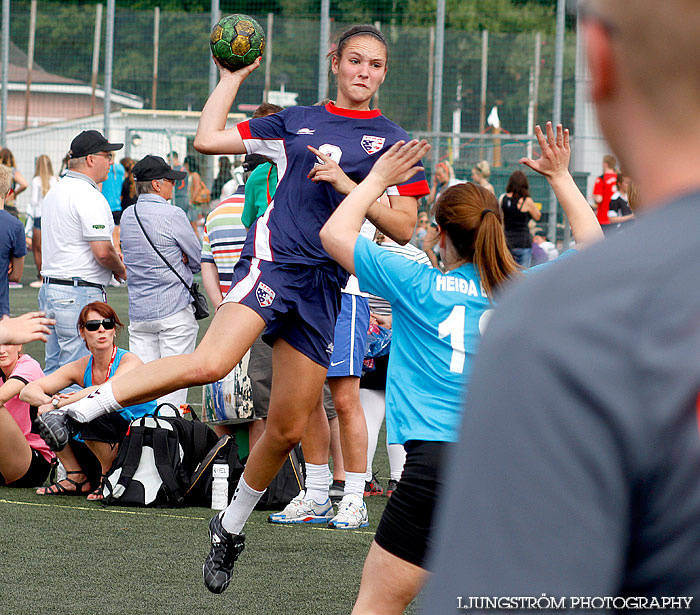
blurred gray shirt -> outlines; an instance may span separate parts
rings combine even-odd
[[[201,246],[183,210],[169,203],[157,194],[142,194],[135,205],[126,209],[121,220],[121,244],[126,266],[129,298],[129,317],[131,321],[152,321],[168,317],[185,308],[193,299],[183,284],[156,253],[146,238],[137,221],[134,213],[137,207],[139,218],[150,238],[163,256],[190,286],[193,280],[193,274],[200,271]],[[183,255],[187,256],[187,265],[183,261]]]

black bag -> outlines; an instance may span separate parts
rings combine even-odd
[[[205,296],[200,292],[198,283],[194,281],[189,289],[190,293],[193,298],[194,314],[196,320],[201,320],[207,318],[210,314],[207,300]]]
[[[185,505],[185,494],[190,486],[190,478],[196,467],[206,455],[216,441],[216,434],[193,414],[193,420],[189,421],[179,416],[172,404],[161,404],[153,415],[148,415],[133,420],[120,446],[119,452],[104,481],[103,492],[103,504],[110,505],[170,507]],[[161,416],[160,409],[166,405],[174,410],[175,416]]]
[[[256,506],[257,510],[278,510],[283,508],[305,488],[304,461],[303,451],[300,444],[297,444],[287,457],[283,466],[268,487]]]
[[[216,443],[197,467],[191,477],[189,488],[185,495],[187,505],[209,507],[212,501],[212,466],[216,463],[226,463],[229,467],[228,490],[228,498],[230,503],[244,467],[239,458],[239,450],[234,437],[230,435],[223,435]]]
[[[178,273],[168,261],[164,258],[146,232],[138,214],[137,206],[134,204],[134,213],[137,221],[145,237],[155,252],[168,267],[178,278],[187,289],[192,297],[194,306],[194,315],[196,320],[201,320],[207,318],[210,314],[207,300],[205,296],[200,292],[198,283],[193,282],[191,286],[187,284],[183,278]]]

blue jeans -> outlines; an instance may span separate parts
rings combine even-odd
[[[524,268],[529,268],[531,264],[532,254],[532,248],[512,248],[511,252],[517,264]]]
[[[106,298],[100,289],[91,287],[66,286],[53,284],[43,284],[38,295],[39,309],[46,312],[47,317],[55,319],[56,323],[51,329],[45,348],[45,373],[49,374],[55,371],[60,367],[89,354],[84,342],[78,333],[77,326],[78,319],[81,309],[89,303],[96,301],[102,301]]]

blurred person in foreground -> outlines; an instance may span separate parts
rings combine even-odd
[[[685,612],[700,611],[700,406],[700,292],[700,37],[700,12],[693,0],[597,0],[585,3],[584,27],[592,97],[604,137],[637,183],[640,195],[639,220],[632,228],[529,279],[504,296],[486,332],[474,368],[458,446],[452,458],[437,524],[438,546],[429,565],[434,575],[425,596],[423,613],[455,613],[480,608],[471,597],[624,597],[602,603],[596,612],[625,611],[663,596],[693,597]],[[504,604],[489,612],[507,611]]]
[[[47,341],[47,337],[50,332],[48,327],[55,324],[55,320],[46,318],[44,312],[30,312],[14,318],[6,317],[0,320],[0,344],[22,344],[29,343],[33,341]]]

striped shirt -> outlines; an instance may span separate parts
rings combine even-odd
[[[206,220],[200,261],[214,264],[218,271],[221,292],[225,297],[231,286],[234,267],[240,258],[247,232],[241,220],[245,200],[244,185],[240,185],[234,194],[223,200],[208,216]]]
[[[411,244],[401,245],[386,237],[380,245],[383,248],[400,255],[410,260],[432,267],[430,260],[425,252],[417,248]],[[391,305],[389,301],[369,293],[368,298],[370,308],[370,312],[382,316],[386,316],[391,315]]]

